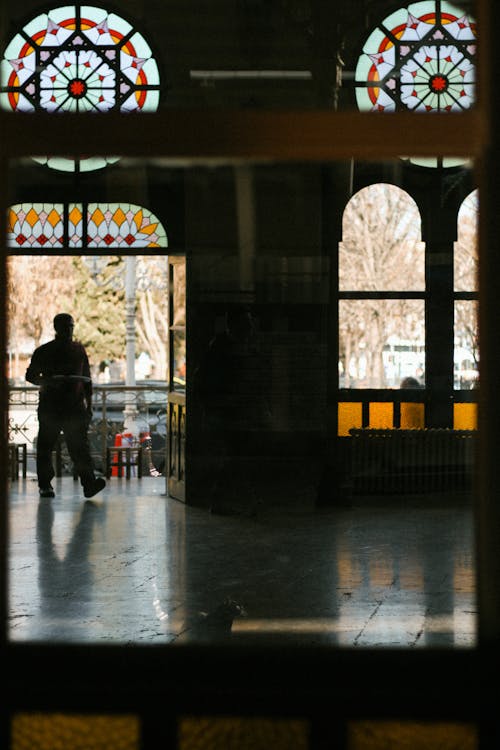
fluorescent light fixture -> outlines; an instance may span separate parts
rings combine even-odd
[[[222,80],[245,79],[277,79],[300,80],[308,80],[312,78],[312,71],[305,70],[190,70],[190,78],[194,80]]]

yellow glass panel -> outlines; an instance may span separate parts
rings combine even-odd
[[[348,750],[479,750],[477,727],[471,724],[461,723],[449,723],[390,721],[362,721],[350,723],[348,730]]]
[[[99,209],[96,209],[89,218],[90,218],[91,222],[92,220],[96,226],[99,227],[101,223],[105,220],[103,212]]]
[[[53,208],[48,215],[47,217],[47,221],[51,224],[52,227],[55,227],[62,219],[61,214]]]
[[[8,233],[12,233],[17,220],[17,215],[13,210],[9,208],[8,213],[8,222],[7,231]]]
[[[64,748],[70,750],[139,750],[139,718],[134,716],[81,715],[33,713],[24,713],[13,716],[11,728],[11,750],[55,750],[55,748]]]
[[[349,436],[349,430],[352,428],[362,428],[362,403],[346,402],[342,402],[338,404],[338,436]]]
[[[82,213],[79,207],[75,205],[74,205],[70,211],[69,214],[69,220],[72,224],[76,226],[82,219]],[[95,222],[95,218],[94,216],[94,220]]]
[[[425,426],[425,409],[424,404],[407,402],[402,402],[400,406],[400,425],[401,429],[423,429]]]
[[[143,213],[142,209],[139,209],[134,216],[134,221],[136,225],[138,231],[140,231],[142,223],[143,223]]]
[[[26,220],[31,227],[33,227],[38,220],[39,218],[39,214],[32,207],[28,212],[26,216]]]
[[[149,234],[153,234],[158,226],[158,223],[150,223],[152,224],[147,224],[142,226],[139,228],[141,233],[149,235]]]
[[[454,429],[461,430],[473,430],[477,429],[477,403],[454,403]]]
[[[120,207],[118,207],[113,215],[113,219],[118,226],[120,227],[126,219],[126,215]]]
[[[369,404],[369,427],[373,429],[391,429],[394,425],[394,413],[393,404],[389,402],[374,402]]]
[[[179,725],[179,737],[178,750],[271,750],[288,750],[292,748],[296,750],[307,750],[309,746],[308,738],[309,732],[308,722],[301,720],[279,720],[263,718],[245,718],[235,717],[227,718],[197,717],[189,718],[181,718]]]

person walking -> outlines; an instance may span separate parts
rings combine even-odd
[[[81,483],[85,498],[91,498],[105,487],[105,479],[95,476],[88,438],[88,429],[92,416],[92,385],[89,363],[86,351],[82,344],[73,340],[74,320],[69,313],[59,313],[53,319],[55,338],[35,349],[25,375],[27,381],[40,387],[38,409],[39,428],[37,442],[36,466],[40,498],[50,498],[55,496],[51,481],[55,475],[52,460],[52,452],[60,433],[64,434],[68,450]]]

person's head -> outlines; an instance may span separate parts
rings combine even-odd
[[[74,326],[74,322],[73,318],[70,314],[64,313],[60,313],[55,316],[53,320],[53,324],[56,334],[57,338],[71,339],[73,335]]]
[[[407,377],[406,377],[401,381],[400,388],[420,388],[421,386],[419,382],[416,378],[409,376]]]

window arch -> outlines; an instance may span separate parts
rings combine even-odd
[[[457,224],[457,241],[454,247],[454,288],[455,292],[454,311],[454,388],[461,390],[469,390],[476,387],[478,380],[479,355],[478,330],[477,274],[478,270],[478,236],[479,194],[477,188],[465,198],[459,209]],[[476,404],[463,404],[462,409],[475,410]]]
[[[454,262],[454,285],[455,291],[460,292],[477,291],[478,253],[478,238],[479,194],[477,188],[467,196],[462,203],[458,212],[457,231],[457,241],[455,245]]]
[[[102,8],[84,5],[69,5],[52,9],[33,18],[9,42],[0,61],[0,106],[4,109],[25,113],[44,111],[49,113],[82,112],[104,113],[111,111],[130,112],[155,111],[159,103],[160,82],[158,66],[151,49],[145,39],[130,23],[119,16]],[[38,163],[63,171],[88,171],[102,168],[117,161],[118,157],[87,157],[76,160],[59,157],[35,157]]]
[[[419,211],[413,199],[404,191],[394,185],[382,183],[363,188],[351,198],[344,211],[343,220],[343,237],[339,247],[339,364],[340,386],[348,388],[376,388],[399,387],[404,377],[414,377],[421,386],[424,380],[425,362],[424,298],[425,280],[425,250],[421,238],[421,225]]]
[[[355,76],[356,94],[359,109],[382,112],[388,112],[407,109],[419,112],[455,112],[470,108],[474,100],[476,41],[476,30],[474,21],[465,13],[443,0],[434,0],[414,3],[389,15],[372,31],[365,44],[357,64]]]
[[[133,112],[157,109],[159,96],[159,71],[151,50],[143,36],[121,17],[102,8],[83,5],[69,6],[55,8],[32,19],[8,44],[1,63],[1,88],[0,101],[3,108],[21,112],[45,111],[50,112],[106,112],[112,110]]]
[[[65,247],[77,249],[120,248],[128,250],[143,248],[166,248],[168,244],[166,232],[158,218],[148,209],[134,204],[116,203],[53,203],[36,204],[24,203],[11,206],[8,211],[7,240],[9,247],[28,251],[32,249],[57,250]]]
[[[398,290],[423,290],[425,282],[424,246],[421,240],[421,220],[417,204],[404,190],[392,184],[378,183],[364,188],[352,196],[344,209],[342,227],[342,241],[339,246],[339,282],[341,290],[363,290],[367,291]]]

